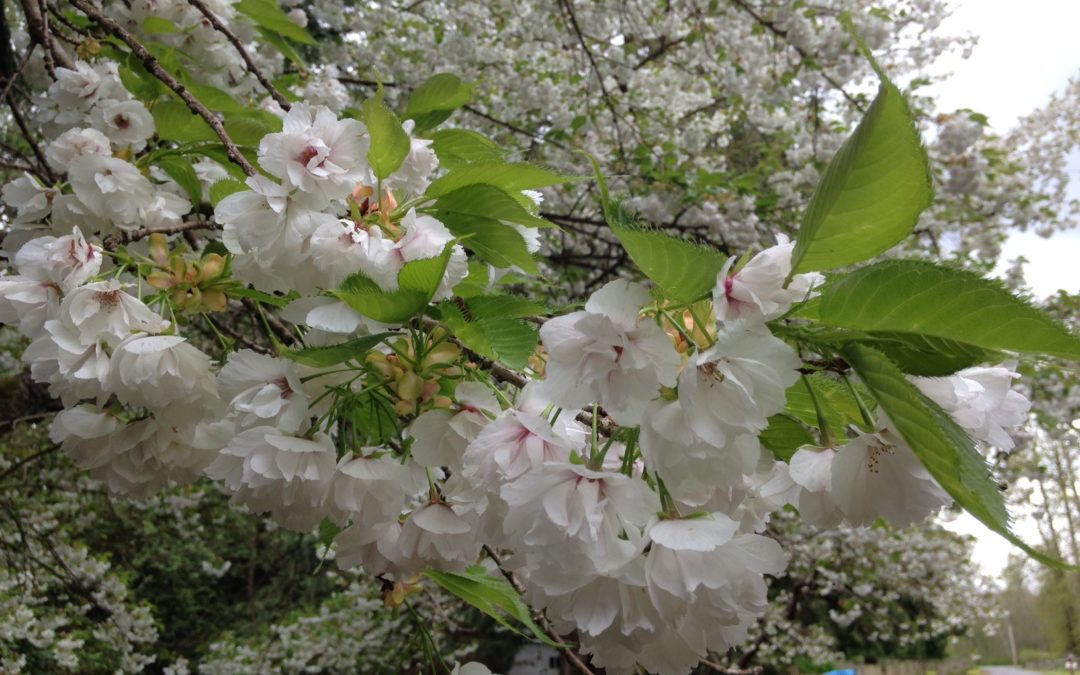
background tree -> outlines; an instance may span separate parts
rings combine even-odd
[[[454,121],[497,135],[520,156],[568,169],[582,165],[576,149],[592,152],[641,216],[665,229],[711,240],[728,252],[767,245],[773,232],[795,233],[799,214],[821,170],[869,101],[867,69],[838,20],[855,2],[823,8],[733,3],[610,6],[461,4],[451,12],[427,3],[369,8],[314,2],[291,16],[309,27],[321,46],[256,41],[257,25],[237,14],[234,37],[267,63],[274,83],[258,82],[227,33],[214,29],[197,3],[176,3],[149,13],[142,4],[105,3],[106,19],[91,25],[77,12],[25,4],[7,15],[28,29],[15,32],[3,60],[11,122],[5,153],[12,167],[51,181],[54,170],[25,121],[27,111],[49,136],[64,110],[31,93],[73,58],[63,44],[78,43],[83,58],[118,47],[101,32],[111,15],[122,29],[156,48],[156,59],[187,78],[181,88],[235,105],[278,90],[349,113],[381,81],[400,110],[436,61],[477,81],[475,92]],[[24,479],[53,453],[40,436],[14,443],[3,478],[12,480],[7,515],[15,532],[5,551],[27,585],[12,584],[12,612],[38,607],[24,632],[12,638],[5,668],[72,663],[84,669],[137,668],[152,659],[199,658],[209,673],[265,668],[396,668],[441,643],[447,656],[470,650],[434,597],[417,606],[417,626],[439,619],[438,635],[398,633],[404,617],[375,613],[370,640],[404,640],[399,662],[350,662],[366,643],[348,638],[361,610],[375,610],[380,590],[394,603],[405,588],[374,589],[319,570],[315,537],[287,534],[217,510],[224,498],[210,490],[181,491],[139,507],[118,507],[72,476],[69,465],[57,460],[47,491]],[[793,652],[765,625],[746,662],[789,663],[796,658],[940,655],[942,639],[971,623],[979,595],[947,574],[930,575],[955,606],[920,602],[908,588],[914,577],[957,561],[957,542],[934,532],[903,535],[919,544],[900,564],[889,566],[901,540],[889,530],[871,530],[863,544],[882,555],[873,573],[825,536],[780,527],[772,534],[787,543],[800,564],[773,585],[773,598],[783,610],[768,619],[815,632],[814,648]],[[986,137],[977,113],[934,116],[937,131],[931,155],[941,194],[909,243],[909,249],[945,253],[979,265],[991,262],[1007,229],[1038,223],[1051,229],[1067,222],[1067,210],[1056,207],[1054,189],[1031,177],[1053,178],[1061,167],[1051,161],[1021,164],[1008,140]],[[544,213],[564,229],[545,238],[545,258],[554,296],[577,299],[625,270],[630,260],[602,221],[593,184],[549,192]],[[920,65],[958,41],[932,37],[942,5],[899,2],[856,15],[857,28],[913,92],[919,86]],[[205,341],[241,341],[265,327],[270,341],[285,339],[280,325],[239,312],[216,325],[200,326]],[[213,195],[226,173],[212,160],[179,178],[160,166],[154,180]],[[179,521],[205,536],[207,517],[221,534],[213,544],[171,531],[162,556],[150,554],[152,541]],[[269,131],[266,115],[247,114],[242,125],[224,109],[225,126],[259,139]],[[108,588],[108,603],[96,597],[75,622],[63,615],[72,598]],[[16,209],[6,247],[12,251],[35,231]],[[154,110],[159,134],[170,128],[168,111],[187,113],[180,100]],[[101,559],[113,554],[133,576],[127,586]],[[245,154],[224,143],[212,151],[244,168]],[[865,585],[872,582],[893,602],[866,603]],[[128,79],[125,88],[162,87],[151,77]],[[910,630],[898,637],[883,633],[883,625],[907,622]],[[203,583],[177,585],[172,579],[192,577],[197,559]],[[210,587],[228,589],[219,604],[205,605]],[[821,602],[797,601],[807,587],[823,594]],[[116,246],[139,239],[138,231],[105,242]],[[197,217],[176,232],[212,227]],[[932,101],[919,101],[925,123],[931,124]],[[175,607],[156,630],[149,617]],[[100,649],[75,654],[91,638]],[[1067,478],[1057,479],[1062,497],[1068,497]],[[77,523],[63,528],[57,509]],[[212,303],[216,296],[206,292],[192,301]],[[308,69],[304,60],[338,65]],[[12,417],[41,416],[33,407]],[[142,71],[128,58],[125,74]],[[202,613],[217,617],[211,632]],[[132,540],[144,544],[129,558]],[[109,520],[90,517],[108,509]]]

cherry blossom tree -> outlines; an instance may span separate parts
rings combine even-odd
[[[11,270],[0,278],[0,317],[29,342],[20,358],[61,407],[49,427],[50,440],[113,494],[142,499],[206,478],[240,507],[298,534],[329,528],[336,565],[380,580],[392,605],[427,582],[561,651],[579,671],[680,673],[746,643],[770,613],[767,577],[779,578],[791,561],[768,524],[793,509],[810,525],[914,524],[954,503],[1050,566],[1061,562],[1017,539],[983,453],[1012,446],[1010,430],[1025,421],[1031,401],[1013,388],[1020,358],[1080,359],[1080,340],[1057,320],[975,272],[904,254],[975,227],[989,238],[958,252],[992,257],[1005,227],[1028,225],[1029,210],[993,211],[972,227],[965,210],[998,203],[1006,161],[967,176],[956,158],[979,153],[978,117],[944,119],[932,158],[923,144],[911,103],[892,80],[953,43],[910,36],[907,2],[877,12],[759,8],[746,3],[622,14],[574,6],[463,5],[451,16],[433,4],[380,12],[320,3],[287,11],[272,0],[38,4],[26,0],[6,75],[17,169],[2,191],[11,216],[3,239]],[[520,158],[481,131],[448,123],[467,114],[531,141]],[[705,58],[744,33],[750,36],[730,58]],[[498,90],[486,80],[491,63],[498,80],[517,78],[524,88]],[[363,70],[341,67],[357,47],[371,58]],[[953,628],[919,626],[928,641]],[[946,182],[944,201],[933,201],[934,178]],[[434,75],[427,56],[446,53]]]

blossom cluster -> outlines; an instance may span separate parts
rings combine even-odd
[[[782,573],[787,555],[765,530],[773,514],[791,505],[815,525],[867,524],[880,517],[904,526],[952,502],[884,411],[869,412],[842,438],[823,425],[797,425],[820,436],[783,462],[761,439],[801,381],[839,381],[825,368],[807,368],[809,357],[785,329],[787,314],[817,297],[826,279],[792,269],[796,244],[785,237],[751,257],[727,259],[701,300],[680,303],[630,278],[616,278],[592,293],[582,309],[539,321],[539,345],[511,372],[476,349],[498,356],[499,324],[485,323],[459,292],[464,282],[487,291],[509,272],[480,255],[479,232],[453,233],[429,190],[442,171],[433,140],[416,133],[420,120],[345,115],[331,106],[264,99],[259,105],[281,126],[249,149],[259,167],[240,185],[210,155],[190,165],[200,189],[164,168],[156,151],[177,151],[125,85],[115,62],[105,59],[58,68],[38,110],[51,170],[68,178],[50,185],[29,173],[3,186],[3,199],[16,214],[5,242],[14,274],[0,276],[0,322],[15,325],[30,342],[22,360],[64,407],[52,423],[49,437],[114,493],[142,497],[207,476],[229,492],[232,502],[299,533],[333,522],[337,564],[361,568],[398,590],[413,586],[427,569],[467,574],[485,554],[518,580],[528,601],[608,672],[688,672],[700,659],[743,642],[768,605],[765,577]],[[1010,388],[1013,366],[964,369],[947,378],[909,380],[972,437],[1006,450],[1010,430],[1026,418],[1028,401]],[[236,81],[241,67],[229,44],[188,10],[166,3],[114,8],[131,25],[146,27],[147,13],[192,29],[195,59],[217,64],[206,77]],[[538,221],[537,196],[517,183],[493,181],[506,206],[491,221],[530,254],[539,246],[539,232],[512,219]],[[212,232],[194,243],[163,236],[192,224]],[[384,309],[418,298],[422,306],[402,321]],[[392,169],[386,171],[389,137],[405,140]],[[232,192],[209,204],[191,202],[223,185]],[[460,314],[466,329],[449,328],[447,305]],[[249,312],[245,323],[215,321]],[[233,8],[226,4],[213,10],[227,20]],[[270,348],[253,336],[264,328]]]

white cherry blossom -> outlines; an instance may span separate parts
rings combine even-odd
[[[296,437],[269,426],[257,426],[242,432],[234,437],[206,469],[206,474],[212,478],[223,481],[233,493],[233,499],[258,512],[270,512],[275,521],[289,529],[304,533],[314,528],[326,513],[325,503],[336,467],[336,456],[330,437],[317,433],[310,439]]]
[[[922,520],[953,500],[934,479],[912,450],[885,420],[879,420],[880,431],[873,434],[861,434],[838,450],[832,461],[831,492],[847,522],[857,525],[868,525],[880,516],[899,527]]]
[[[260,142],[259,153],[260,163],[266,171],[283,180],[289,186],[319,197],[326,201],[345,198],[360,182],[372,183],[367,160],[368,147],[370,143],[365,126],[357,120],[345,119],[341,120],[328,108],[320,106],[313,110],[305,103],[294,104],[286,115],[282,132],[268,135]]]
[[[541,337],[548,352],[547,372],[543,392],[555,403],[566,408],[577,408],[597,400],[617,420],[639,418],[649,401],[657,395],[659,386],[674,386],[679,358],[667,334],[651,319],[637,316],[641,309],[650,302],[649,292],[641,285],[623,280],[611,281],[591,296],[583,310],[549,320],[540,328]]]
[[[1008,431],[1022,425],[1027,418],[1031,403],[1025,396],[1011,388],[1012,382],[1020,376],[1013,370],[1017,365],[1013,362],[994,367],[975,367],[963,369],[950,376],[942,378],[912,377],[912,382],[927,396],[944,408],[958,423],[976,439],[1006,451],[1011,450],[1015,444]]]
[[[724,322],[735,320],[770,320],[782,315],[792,304],[812,297],[812,290],[824,281],[824,277],[818,273],[799,274],[794,276],[788,284],[788,278],[791,272],[791,258],[795,243],[779,234],[777,244],[758,253],[738,269],[734,269],[738,259],[732,256],[719,274],[713,296],[716,316],[719,321]]]
[[[792,348],[766,331],[755,330],[738,323],[721,330],[714,345],[691,358],[679,377],[679,402],[685,410],[692,429],[701,439],[718,447],[725,447],[728,438],[744,433],[758,433],[766,427],[767,417],[784,409],[786,390],[796,382],[799,376],[797,369],[801,363]]]
[[[189,343],[182,336],[134,334],[118,344],[112,355],[112,365],[106,387],[125,403],[161,410],[180,404],[206,406],[217,402],[217,387],[210,370],[211,362],[206,354]]]

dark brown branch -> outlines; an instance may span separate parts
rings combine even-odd
[[[542,134],[534,132],[493,116],[472,105],[463,105],[462,110],[502,127],[510,131],[529,138],[534,141],[540,141],[557,148],[567,150],[567,146],[557,141],[544,138]],[[346,77],[338,77],[338,81],[344,84],[350,84],[374,88],[378,86],[393,88],[400,86],[396,83],[390,82],[380,82],[358,78]]]
[[[6,99],[11,92],[11,90],[28,61],[32,55],[34,50],[38,46],[33,43],[27,51],[26,55],[16,69],[9,75],[5,73],[7,80],[0,95],[0,99]]]
[[[194,220],[184,222],[176,226],[164,228],[156,228],[144,227],[129,231],[117,231],[105,237],[102,244],[105,251],[114,252],[122,245],[137,241],[156,233],[167,234],[176,234],[201,229],[216,229],[220,227],[215,223],[206,221]]]
[[[59,449],[61,445],[53,445],[38,452],[22,458],[14,463],[0,474],[0,483],[16,471],[23,466],[44,456],[52,453]],[[50,412],[46,415],[52,415],[56,412]],[[17,422],[20,420],[14,420],[11,422]]]
[[[55,4],[48,5],[50,14],[59,22],[63,24],[66,28],[79,35],[85,37],[90,37],[90,32],[84,28],[75,24],[65,15],[61,12]],[[67,41],[71,44],[76,46],[80,43],[69,36],[56,33],[57,36]]]
[[[519,595],[524,595],[526,590],[513,572],[505,569],[500,556],[490,545],[485,544],[482,549],[494,563],[499,571]],[[594,671],[582,660],[580,656],[569,647],[563,647],[559,649],[582,675],[595,675]],[[539,611],[535,611],[536,618],[541,627],[548,636],[557,643],[561,643],[561,637],[544,614]]]
[[[252,314],[252,320],[271,332],[270,337],[274,338],[286,345],[294,344],[297,340],[296,337],[286,324],[274,314],[262,311],[260,306],[253,300],[249,298],[243,298],[242,303]],[[265,319],[265,324],[259,320]]]
[[[686,41],[690,34],[688,34],[671,40],[665,35],[660,37],[659,43],[656,48],[652,49],[632,67],[635,70],[639,70],[646,65],[654,61],[659,59],[674,48]]]
[[[237,51],[246,65],[249,72],[254,75],[262,86],[286,112],[291,108],[291,104],[288,100],[269,80],[256,65],[248,52],[236,34],[218,18],[202,0],[187,0],[190,4],[197,8],[209,21],[216,30],[224,35]]]
[[[33,152],[43,173],[48,179],[50,183],[55,183],[56,177],[51,168],[43,152],[33,136],[33,134],[15,100],[14,94],[10,93],[7,96],[7,101],[12,112],[13,117],[23,135],[25,140]]]
[[[813,61],[812,57],[805,50],[790,39],[787,31],[779,28],[771,21],[763,17],[744,0],[730,0],[737,6],[748,14],[761,26],[783,40],[800,55],[804,61]],[[847,92],[841,84],[825,72],[823,68],[818,68],[822,78],[843,95],[850,104],[860,112],[865,112],[865,105]]]
[[[625,155],[622,133],[618,115],[611,94],[607,88],[602,73],[579,25],[573,9],[572,0],[560,0],[560,5],[566,13],[570,26],[575,34],[596,76],[606,106],[611,114],[621,157]]]
[[[38,4],[38,10],[41,17],[41,28],[43,44],[53,44],[53,40],[49,14],[44,4],[43,0],[37,0]],[[44,52],[44,59],[46,70],[53,79],[56,79],[56,65],[52,50],[46,49]]]
[[[74,5],[96,24],[125,43],[146,68],[151,73],[177,94],[187,105],[192,112],[200,116],[211,127],[222,142],[230,159],[244,170],[248,176],[254,176],[257,172],[240,151],[225,129],[222,121],[186,89],[184,85],[174,78],[142,44],[130,33],[114,20],[106,16],[87,0],[70,0]]]
[[[32,41],[45,47],[55,64],[61,67],[74,70],[76,65],[56,39],[49,34],[45,23],[46,19],[42,14],[37,0],[20,0],[30,36]]]

